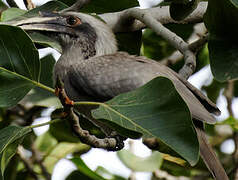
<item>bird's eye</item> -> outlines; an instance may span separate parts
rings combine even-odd
[[[78,17],[70,16],[68,17],[67,17],[66,21],[68,25],[73,26],[75,26],[81,24],[81,21]]]

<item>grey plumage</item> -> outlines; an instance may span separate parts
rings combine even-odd
[[[133,56],[123,52],[117,52],[116,40],[111,30],[101,21],[91,16],[80,13],[66,12],[54,17],[46,17],[41,20],[36,18],[30,23],[18,23],[24,29],[45,31],[54,33],[46,33],[57,39],[61,43],[63,51],[61,56],[54,68],[54,77],[60,77],[64,83],[66,92],[71,99],[77,101],[83,100],[104,101],[110,99],[119,94],[133,90],[143,85],[157,76],[163,76],[169,78],[173,83],[178,92],[187,104],[194,119],[211,124],[215,122],[215,118],[209,113],[220,114],[219,109],[205,96],[188,82],[173,71],[167,67],[162,65],[155,61],[139,56]],[[204,133],[199,126],[197,130],[200,140],[201,155],[205,160],[205,162],[210,161],[209,156],[214,162],[206,163],[216,179],[228,179],[223,168],[217,159],[211,148],[206,141]],[[79,24],[70,24],[75,20]],[[70,20],[69,18],[75,18]]]

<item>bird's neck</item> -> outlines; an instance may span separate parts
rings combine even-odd
[[[62,55],[67,62],[70,63],[74,63],[82,60],[86,60],[90,58],[95,56],[96,54],[95,43],[93,42],[82,41],[78,41],[78,42],[69,46],[67,46],[63,47],[63,50]]]
[[[112,43],[107,43],[97,42],[95,43],[83,41],[81,42],[77,42],[79,43],[66,47],[68,46],[63,47],[63,51],[61,56],[60,61],[64,61],[67,65],[71,65],[77,63],[81,62],[79,61],[84,61],[96,56],[102,56],[108,54],[112,54],[117,52],[117,48],[116,43],[110,44]]]

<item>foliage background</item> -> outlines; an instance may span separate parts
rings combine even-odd
[[[207,63],[208,55],[207,47],[203,47],[205,48],[200,52],[200,57],[199,62],[203,65],[198,66],[197,73],[189,78],[190,82],[196,86],[204,91],[212,100],[217,102],[218,107],[222,110],[222,115],[217,119],[222,122],[218,125],[214,126],[207,126],[207,131],[210,136],[211,134],[211,142],[216,148],[221,158],[226,162],[229,162],[226,165],[227,170],[232,169],[232,163],[229,163],[233,157],[233,152],[235,152],[235,146],[234,139],[236,134],[237,128],[237,123],[235,118],[238,118],[238,113],[237,109],[238,103],[237,99],[232,97],[232,101],[231,106],[232,106],[233,114],[230,115],[227,109],[227,105],[229,104],[228,100],[226,93],[227,87],[228,87],[226,83],[220,83],[214,80],[208,66],[204,67]],[[131,167],[127,163],[127,165],[131,170],[123,170],[118,168],[120,165],[123,169],[123,165],[116,164],[116,159],[114,162],[110,159],[115,157],[116,153],[106,152],[104,156],[102,154],[102,150],[94,150],[87,153],[82,158],[93,170],[97,165],[96,161],[105,168],[114,173],[122,172],[121,175],[125,176],[127,173],[128,177],[135,167]],[[156,40],[154,34],[148,30],[144,31],[143,41],[144,49],[143,53],[151,58],[157,59],[161,59],[165,56],[169,56],[169,52],[172,52],[171,48],[163,41],[159,41],[161,37],[156,37]],[[175,176],[179,175],[188,176],[189,173],[193,174],[198,169],[204,170],[204,165],[198,166],[193,169],[187,168],[187,171],[183,174],[184,168],[175,164],[171,164],[167,162],[164,168],[164,170],[170,173]],[[48,146],[43,144],[44,139],[51,139],[49,142],[53,147],[56,143],[52,137],[52,140],[49,134],[47,133],[37,138],[38,147],[45,151],[50,150],[43,147]],[[67,166],[63,166],[63,167],[58,163],[59,170],[55,169],[52,177],[58,180],[61,176],[60,173],[64,168],[64,172]],[[62,152],[61,157],[63,157],[70,152],[73,152],[74,144],[61,144],[62,146],[60,149],[64,149],[62,147],[69,147],[69,151]],[[136,145],[136,147],[130,147],[127,145],[127,149],[137,149],[133,151],[137,154],[136,150],[146,148],[141,145]],[[48,120],[43,116],[48,116],[50,110],[44,110],[41,114],[42,115],[44,120]],[[171,67],[177,71],[181,66],[180,62],[179,63]],[[186,27],[186,30],[181,29],[180,31],[187,32],[191,31],[191,27]],[[82,165],[82,162],[75,160],[76,164]],[[103,161],[108,161],[108,165],[100,163]],[[138,178],[145,179],[140,174],[136,177]],[[72,167],[72,161],[66,161],[71,163],[68,167]],[[161,52],[158,52],[158,46],[161,47]],[[146,152],[147,151],[146,155],[150,154],[150,152],[147,148]],[[236,98],[236,88],[233,92]],[[115,168],[116,169],[111,168],[112,163]],[[105,173],[102,169],[99,168],[98,173],[100,170]],[[72,156],[68,156],[69,160]],[[73,169],[77,169],[75,165]],[[186,34],[181,35],[186,37]],[[47,57],[48,59],[53,58],[51,57]],[[66,163],[64,160],[63,163],[65,165]],[[176,28],[179,32],[178,26]],[[98,156],[100,159],[96,160]],[[171,27],[174,31],[175,28]],[[203,69],[199,71],[201,67]],[[42,123],[42,117],[40,119]],[[225,93],[226,96],[222,95]],[[107,175],[109,174],[107,171]]]

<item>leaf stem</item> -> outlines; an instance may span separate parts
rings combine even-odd
[[[15,72],[9,70],[2,67],[0,67],[0,70],[4,71],[10,74],[12,74],[20,78],[30,82],[38,87],[39,87],[53,93],[55,92],[54,89],[47,86],[38,82],[28,78],[22,75]]]
[[[38,87],[46,90],[52,93],[55,93],[55,90],[54,89],[47,86],[43,84],[38,82],[32,81],[33,83],[34,84]]]
[[[45,123],[38,124],[36,125],[32,125],[28,127],[32,129],[34,128],[37,128],[43,126],[55,123],[62,121],[64,120],[62,119],[55,119],[57,120],[52,120]]]
[[[79,102],[75,102],[74,105],[104,105],[104,103],[96,102],[85,101],[81,101]]]

